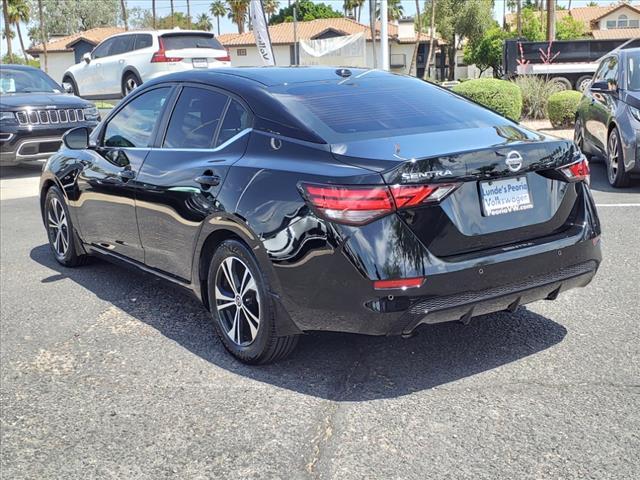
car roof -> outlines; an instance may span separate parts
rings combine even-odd
[[[163,81],[193,81],[215,85],[224,80],[224,76],[234,77],[246,84],[251,83],[262,86],[272,87],[274,86],[308,82],[344,81],[348,78],[355,78],[366,73],[368,77],[372,76],[376,77],[394,75],[385,71],[360,68],[347,68],[304,66],[294,66],[292,67],[230,67],[202,70],[190,70],[161,77]]]
[[[130,30],[114,34],[104,39],[113,38],[119,36],[129,35],[134,34],[150,34],[155,36],[159,36],[167,34],[184,34],[188,35],[199,34],[203,34],[210,35],[215,37],[215,35],[211,32],[203,30],[194,30],[172,29],[166,29],[162,30]]]
[[[38,68],[26,65],[14,64],[4,64],[3,63],[2,68],[10,68],[18,70],[32,71],[36,70],[40,71],[40,69]]]

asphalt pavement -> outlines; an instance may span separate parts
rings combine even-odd
[[[271,366],[248,367],[230,358],[215,337],[206,311],[194,298],[153,277],[99,261],[74,270],[60,267],[49,252],[36,198],[38,168],[21,167],[0,171],[0,406],[0,477],[5,479],[252,479],[275,478],[298,479],[499,479],[633,479],[640,470],[640,187],[614,191],[607,186],[602,165],[593,164],[593,187],[603,226],[603,265],[590,287],[564,293],[556,302],[538,302],[511,314],[501,313],[474,319],[468,326],[452,323],[425,327],[412,339],[317,333],[304,336],[292,358]]]

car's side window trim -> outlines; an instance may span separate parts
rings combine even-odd
[[[181,151],[216,151],[226,146],[234,141],[247,131],[253,128],[255,116],[244,100],[233,93],[224,89],[202,84],[189,82],[185,82],[176,87],[169,113],[163,116],[162,122],[158,126],[158,135],[152,144],[152,148],[159,149]],[[211,144],[210,148],[183,148],[165,147],[163,146],[168,130],[169,122],[173,114],[181,93],[185,87],[197,88],[211,91],[225,95],[228,99],[223,110]],[[216,145],[221,128],[230,105],[234,99],[246,110],[250,117],[248,127],[239,132],[221,145]],[[169,112],[169,110],[164,111]]]
[[[158,115],[159,119],[155,123],[149,139],[149,145],[145,147],[127,147],[129,148],[150,149],[155,145],[155,141],[158,131],[166,112],[167,107],[174,99],[176,88],[175,84],[171,83],[164,84],[160,84],[150,88],[145,89],[134,96],[114,109],[105,120],[97,137],[97,146],[100,148],[121,148],[119,147],[111,147],[104,145],[104,137],[107,127],[114,117],[128,105],[142,95],[161,88],[169,88],[167,98]]]

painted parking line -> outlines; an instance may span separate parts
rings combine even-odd
[[[601,207],[640,207],[640,203],[621,203],[611,204],[607,203],[603,204],[596,203],[596,207],[600,208]]]

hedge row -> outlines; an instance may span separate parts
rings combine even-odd
[[[582,93],[572,90],[566,90],[553,93],[549,98],[547,108],[549,119],[554,128],[570,127],[573,125],[578,105],[582,97]]]
[[[482,78],[480,79],[470,80],[453,87],[453,91],[491,109],[508,118],[518,121],[522,113],[523,102],[521,90],[515,83],[503,80],[488,78]]]

